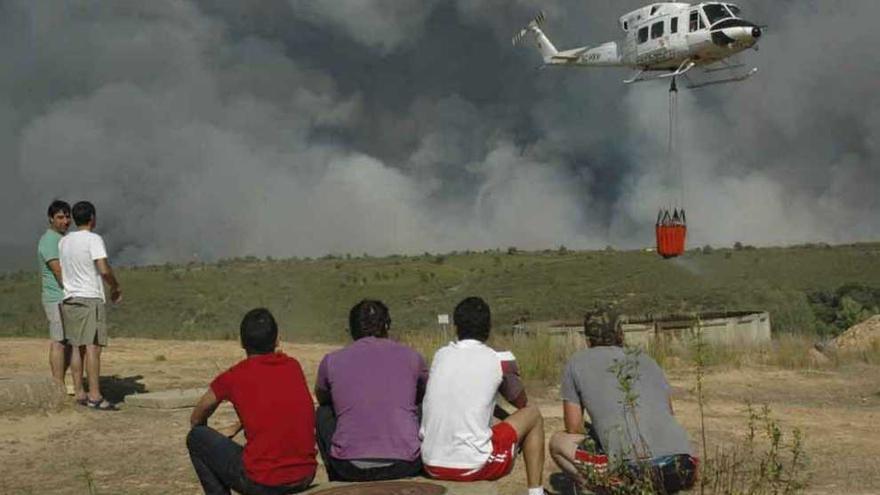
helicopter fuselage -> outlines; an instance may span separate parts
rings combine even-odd
[[[545,65],[560,66],[610,67],[616,66],[627,67],[643,71],[674,71],[689,63],[695,66],[706,66],[716,63],[744,50],[754,47],[763,33],[761,28],[753,23],[738,17],[740,9],[731,3],[708,2],[697,4],[668,2],[651,4],[626,14],[618,19],[624,34],[623,40],[607,42],[597,46],[579,48],[557,52],[542,32],[536,30],[538,46],[543,52]]]

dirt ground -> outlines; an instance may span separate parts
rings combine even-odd
[[[90,493],[109,494],[201,494],[184,446],[190,410],[158,410],[126,408],[118,412],[96,412],[75,405],[71,402],[57,411],[8,414],[0,418],[0,494],[39,493]],[[707,377],[706,424],[710,448],[743,436],[746,426],[745,401],[769,404],[784,428],[799,427],[805,432],[812,479],[808,493],[880,494],[880,367],[854,365],[833,371],[794,371],[771,368],[712,370]],[[106,395],[115,401],[136,392],[205,386],[211,378],[244,356],[234,341],[189,342],[134,339],[114,339],[104,355],[102,375]],[[0,377],[48,373],[46,341],[37,339],[0,339]],[[695,446],[699,437],[699,419],[692,372],[677,371],[670,374],[677,414],[692,436]],[[544,411],[546,436],[562,427],[558,388],[531,384],[528,392]],[[283,344],[283,349],[301,362],[311,384],[321,356],[335,347],[315,344]],[[525,493],[525,474],[521,461],[513,473],[499,484],[500,493]],[[232,422],[235,411],[224,405],[212,420],[215,426]],[[548,455],[545,476],[558,472]],[[318,482],[326,480],[320,472]]]

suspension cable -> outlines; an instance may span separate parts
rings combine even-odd
[[[676,145],[679,137],[678,130],[678,91],[675,77],[673,77],[670,85],[669,94],[669,111],[668,134],[667,150],[668,168],[669,177],[671,178],[675,175],[674,179],[677,183],[678,201],[676,208],[683,209],[684,198],[683,185],[683,167],[680,160],[676,155],[677,146]]]

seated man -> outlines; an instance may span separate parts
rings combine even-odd
[[[191,415],[192,428],[187,437],[186,442],[193,465],[206,494],[229,494],[231,489],[246,495],[285,494],[303,491],[311,484],[317,465],[314,444],[315,421],[312,400],[299,362],[277,350],[279,328],[268,309],[258,308],[246,313],[240,327],[240,336],[247,358],[215,378],[209,389],[199,401]],[[229,431],[229,437],[207,426],[207,420],[224,399],[232,403],[241,422]],[[243,428],[247,443],[244,448],[230,439]]]
[[[514,356],[508,352],[496,352],[485,344],[490,332],[491,318],[488,305],[479,297],[469,297],[460,302],[455,309],[453,317],[458,339],[437,351],[434,357],[424,403],[421,429],[422,455],[426,473],[434,478],[455,481],[497,480],[511,472],[518,447],[523,450],[529,495],[543,495],[544,434],[542,418],[537,406],[528,406],[526,393],[518,375]],[[499,423],[492,420],[498,392],[518,410]]]
[[[554,434],[550,443],[550,454],[558,466],[577,483],[589,489],[600,489],[611,484],[644,482],[660,493],[673,493],[693,486],[697,462],[691,455],[691,447],[686,433],[673,416],[669,387],[662,370],[653,359],[639,352],[625,352],[623,348],[623,331],[618,321],[607,314],[591,313],[585,318],[585,333],[590,347],[573,355],[563,372],[561,390],[565,431]],[[588,412],[592,424],[585,427],[583,409]]]
[[[412,349],[387,338],[391,322],[388,309],[381,301],[363,300],[351,309],[349,315],[349,329],[354,342],[343,349],[326,355],[319,365],[314,393],[320,405],[317,412],[317,431],[318,445],[330,480],[359,481],[387,480],[415,476],[421,472],[419,428],[419,410],[427,379],[427,368],[421,355]]]

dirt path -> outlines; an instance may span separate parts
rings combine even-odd
[[[189,410],[162,411],[130,408],[114,413],[94,412],[71,404],[55,412],[0,416],[0,494],[55,493],[88,494],[90,483],[99,494],[139,494],[200,493],[183,441],[188,428]],[[880,424],[880,367],[855,366],[838,371],[824,372],[768,369],[715,370],[707,376],[706,422],[711,446],[742,435],[746,427],[745,402],[768,403],[785,428],[798,427],[804,431],[813,477],[810,493],[880,494],[880,438],[875,425]],[[119,399],[132,392],[206,385],[214,375],[241,359],[243,353],[233,341],[194,342],[115,339],[106,353],[102,371],[108,397]],[[46,373],[46,341],[34,339],[0,339],[0,377]],[[680,371],[671,374],[677,412],[696,444],[699,428],[698,406],[693,393],[693,375]],[[547,436],[562,427],[556,387],[531,387],[530,394],[545,412]],[[321,356],[335,347],[316,344],[284,344],[283,349],[300,360],[311,384]],[[525,475],[521,461],[513,473],[500,484],[501,493],[524,493]],[[234,412],[226,405],[217,413],[217,425],[233,420]],[[547,457],[547,474],[557,471]]]

